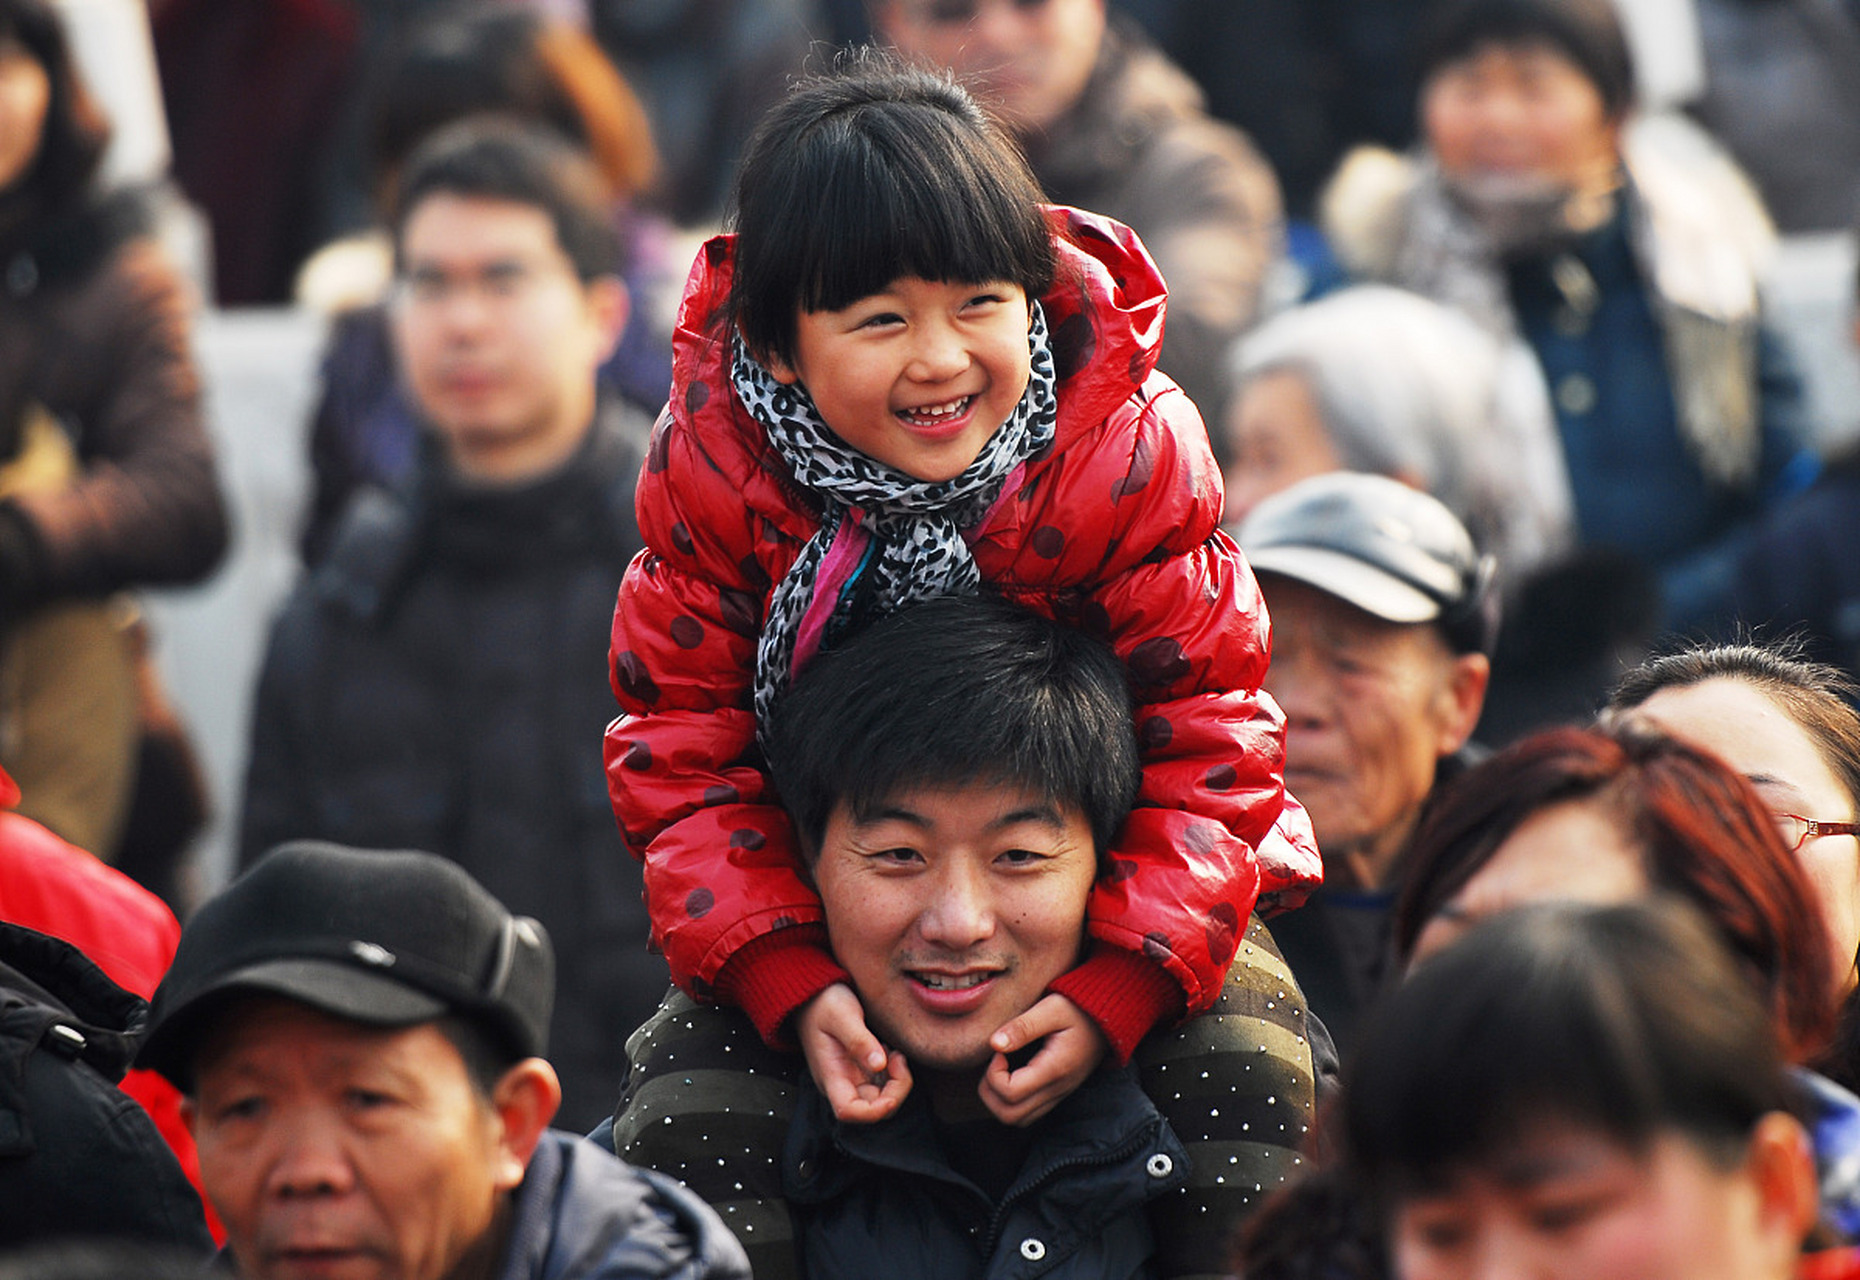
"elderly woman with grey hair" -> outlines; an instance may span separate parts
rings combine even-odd
[[[1359,285],[1280,312],[1238,341],[1230,361],[1231,408],[1212,433],[1227,487],[1226,521],[1232,528],[1260,499],[1314,473],[1346,469],[1386,474],[1431,493],[1452,510],[1513,579],[1569,546],[1574,526],[1569,488],[1541,376],[1527,347],[1503,344],[1456,311],[1408,291],[1382,285]]]

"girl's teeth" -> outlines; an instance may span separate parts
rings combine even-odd
[[[916,419],[935,420],[955,416],[964,410],[969,402],[969,397],[941,405],[921,407],[907,411],[906,416]]]

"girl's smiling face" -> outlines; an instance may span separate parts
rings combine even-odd
[[[798,313],[793,362],[770,359],[769,370],[780,383],[804,385],[826,424],[848,445],[923,482],[949,481],[965,471],[1022,398],[1030,379],[1029,300],[1019,284],[944,282],[906,276],[842,309]]]

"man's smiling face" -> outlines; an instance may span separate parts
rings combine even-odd
[[[1006,784],[972,784],[961,787],[911,789],[858,816],[841,803],[830,816],[814,868],[834,953],[849,972],[873,1030],[890,1047],[902,1051],[916,1070],[977,1071],[990,1059],[989,1035],[1039,1000],[1052,980],[1076,965],[1084,939],[1086,904],[1097,870],[1090,825],[1083,813]]]

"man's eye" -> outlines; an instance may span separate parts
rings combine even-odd
[[[1549,1233],[1568,1231],[1585,1223],[1599,1214],[1605,1206],[1605,1197],[1586,1196],[1579,1199],[1544,1202],[1532,1207],[1530,1214],[1531,1221],[1538,1230]]]
[[[919,861],[918,851],[908,847],[895,847],[875,851],[871,856],[878,862],[889,865],[908,865]]]
[[[485,274],[485,283],[492,296],[505,297],[514,296],[522,290],[529,278],[529,274],[524,267],[516,265],[507,265],[490,268]]]
[[[360,1088],[352,1088],[345,1093],[348,1104],[353,1108],[359,1110],[375,1110],[392,1104],[393,1100],[391,1095],[378,1091]]]
[[[255,1119],[263,1113],[265,1101],[261,1095],[245,1095],[232,1098],[219,1106],[213,1113],[216,1119],[221,1122],[234,1122]]]
[[[435,274],[417,273],[407,278],[405,286],[409,296],[417,301],[432,302],[443,298],[449,290],[449,285],[445,277]]]
[[[1456,1217],[1433,1217],[1411,1223],[1408,1232],[1425,1247],[1436,1252],[1449,1252],[1464,1245],[1470,1235],[1467,1223]]]
[[[1035,850],[1017,848],[1004,851],[997,860],[1011,866],[1034,866],[1046,861],[1049,855]]]

